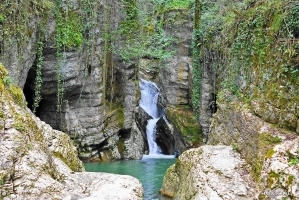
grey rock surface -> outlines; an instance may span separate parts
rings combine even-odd
[[[1,81],[0,110],[1,110],[0,121],[1,126],[0,133],[0,198],[4,200],[22,200],[26,199],[30,200],[51,199],[129,199],[142,199],[143,195],[143,191],[141,183],[135,178],[128,176],[124,176],[111,174],[82,172],[84,168],[82,161],[79,160],[77,150],[69,136],[62,132],[53,129],[47,124],[34,116],[24,103],[24,96],[20,102],[13,98],[12,93],[5,89]]]
[[[178,158],[177,162],[168,169],[164,178],[162,187],[160,191],[162,195],[168,196],[174,199],[185,199],[208,200],[220,200],[224,199],[229,200],[251,200],[254,198],[255,186],[250,178],[250,175],[247,170],[245,161],[241,158],[239,153],[238,153],[228,146],[210,146],[206,145],[195,149],[191,149],[186,151]]]

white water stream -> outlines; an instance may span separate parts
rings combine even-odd
[[[146,131],[149,148],[149,155],[161,154],[161,149],[160,149],[155,141],[156,137],[156,124],[158,120],[162,117],[163,113],[163,111],[158,108],[157,105],[159,93],[159,89],[155,83],[143,79],[139,82],[141,93],[141,98],[139,104],[139,105],[146,113],[150,115],[153,119],[149,119],[146,127]]]

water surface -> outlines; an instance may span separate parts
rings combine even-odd
[[[93,162],[94,163],[84,163],[86,171],[93,172],[104,172],[118,174],[126,175],[130,175],[140,180],[143,186],[144,192],[144,200],[156,200],[160,198],[158,193],[162,185],[164,175],[168,167],[175,163],[176,159],[172,156],[150,155],[152,156],[144,156],[142,160],[138,160],[118,161],[97,163]]]

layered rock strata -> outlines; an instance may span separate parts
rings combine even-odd
[[[143,191],[141,183],[133,177],[101,173],[92,173],[84,172],[83,162],[78,159],[78,153],[69,136],[62,132],[54,130],[47,124],[36,118],[26,106],[24,97],[21,89],[10,83],[4,81],[8,76],[7,71],[0,64],[0,158],[0,198],[5,200],[14,199],[80,199],[84,198],[89,199],[96,199],[100,198],[109,199],[142,199],[143,195]],[[116,189],[119,193],[114,193]]]

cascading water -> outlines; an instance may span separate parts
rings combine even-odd
[[[149,148],[149,154],[152,155],[157,154],[161,154],[161,149],[160,149],[155,141],[156,137],[156,125],[157,121],[161,118],[163,114],[163,110],[159,109],[157,105],[159,93],[159,89],[156,84],[150,81],[145,80],[141,79],[140,84],[139,82],[141,93],[141,99],[139,103],[139,105],[146,113],[150,115],[153,119],[149,119],[146,127],[146,131]]]

